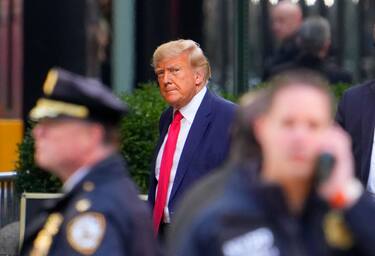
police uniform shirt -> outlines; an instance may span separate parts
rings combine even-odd
[[[33,224],[27,230],[21,255],[135,255],[157,255],[158,251],[153,235],[150,214],[145,203],[139,200],[137,190],[127,175],[122,158],[118,155],[113,155],[94,166],[61,200],[47,210],[48,214],[46,221]]]
[[[275,185],[259,184],[249,185],[247,174],[240,172],[235,172],[226,185],[224,195],[205,207],[190,226],[186,235],[182,236],[180,240],[169,243],[172,247],[167,251],[172,252],[174,256],[218,256],[222,255],[229,256],[272,256],[283,255],[292,256],[317,255],[321,256],[336,255],[375,255],[375,239],[373,233],[375,210],[369,195],[363,195],[353,207],[343,212],[331,211],[325,203],[313,194],[307,201],[301,216],[293,216],[288,210],[281,188]]]

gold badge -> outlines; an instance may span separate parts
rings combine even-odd
[[[325,238],[329,246],[343,250],[350,249],[354,244],[351,232],[347,227],[344,219],[341,212],[335,211],[329,211],[324,218],[324,223],[323,221]]]
[[[67,230],[67,240],[72,248],[81,254],[88,255],[93,254],[97,250],[101,243],[103,239],[105,233],[106,227],[106,221],[104,215],[100,213],[94,212],[88,212],[79,215],[73,219],[68,223]]]
[[[85,183],[84,181],[83,187],[84,191],[89,192],[93,191],[95,189],[95,185],[94,183],[90,181],[86,181]]]
[[[87,199],[83,199],[79,200],[76,204],[75,207],[78,212],[84,212],[88,210],[91,206],[91,202]]]

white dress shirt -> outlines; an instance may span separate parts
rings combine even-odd
[[[201,103],[207,90],[206,86],[197,93],[187,105],[179,109],[179,110],[183,117],[181,120],[181,124],[174,155],[173,159],[173,163],[171,169],[166,205],[164,209],[164,222],[169,224],[170,220],[168,206],[169,198],[171,193],[179,162],[187,137],[196,114]],[[162,145],[160,149],[156,160],[155,171],[155,176],[158,181],[159,179],[160,169],[162,156],[169,131],[168,132],[165,137]],[[157,193],[158,186],[156,189],[156,195]],[[176,111],[177,109],[173,110]]]
[[[373,194],[375,194],[375,128],[374,130],[373,143],[371,157],[369,174],[368,179],[367,186],[367,190]]]

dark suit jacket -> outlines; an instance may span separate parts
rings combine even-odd
[[[29,255],[33,246],[33,242],[44,225],[49,214],[54,213],[60,213],[63,217],[63,221],[52,241],[48,255],[81,255],[72,248],[68,239],[69,235],[69,226],[72,221],[80,217],[84,214],[95,213],[101,214],[104,218],[106,223],[104,235],[101,243],[94,255],[142,255],[158,255],[157,246],[153,236],[150,213],[146,204],[138,199],[138,191],[128,176],[121,156],[117,155],[113,155],[94,166],[84,178],[68,193],[60,200],[45,208],[45,212],[36,216],[30,224],[26,228],[25,237],[21,255]],[[91,203],[88,209],[78,210],[78,202],[85,200]],[[88,181],[93,185],[91,189],[87,189]]]
[[[363,83],[364,84],[348,89],[344,94],[339,104],[336,119],[339,124],[350,134],[353,146],[353,152],[355,160],[356,175],[366,187],[369,174],[371,156],[375,123],[375,80],[374,80]]]
[[[174,182],[168,205],[171,217],[173,215],[176,203],[188,188],[197,180],[206,174],[211,170],[217,167],[226,159],[229,148],[229,130],[235,113],[236,105],[219,97],[208,90],[205,95],[195,117],[184,146],[178,165]],[[150,177],[150,187],[148,197],[150,204],[154,206],[157,182],[155,175],[155,165],[157,156],[168,130],[168,128],[172,120],[173,110],[171,107],[162,113],[159,124],[160,136],[155,150]]]

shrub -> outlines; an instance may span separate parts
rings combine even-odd
[[[157,85],[153,83],[149,84],[146,84],[137,89],[131,94],[126,94],[122,97],[128,104],[130,108],[130,114],[122,121],[121,128],[122,146],[121,150],[124,157],[127,161],[131,175],[140,188],[142,192],[146,192],[148,187],[150,165],[152,161],[154,148],[156,144],[159,134],[158,126],[161,113],[167,106],[161,98]]]
[[[343,83],[339,83],[331,86],[332,91],[338,101],[341,98],[345,90],[347,90],[351,85]]]

